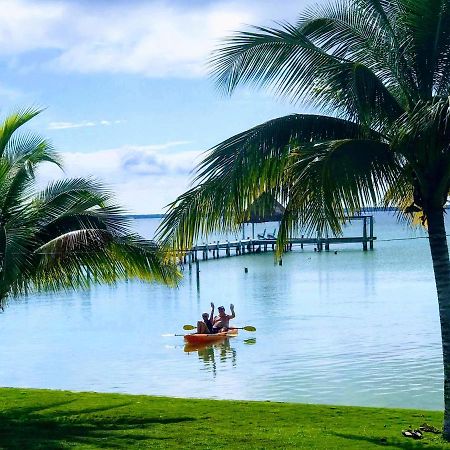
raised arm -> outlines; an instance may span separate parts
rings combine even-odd
[[[235,318],[235,316],[234,305],[232,304],[230,304],[230,309],[232,314],[228,316],[230,320],[231,319]]]
[[[214,304],[215,303],[211,302],[211,311],[209,319],[211,323],[213,323],[214,315]]]

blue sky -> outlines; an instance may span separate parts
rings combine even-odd
[[[308,1],[285,2],[256,0],[242,1],[180,1],[52,1],[0,0],[3,15],[0,25],[0,104],[3,115],[19,108],[33,105],[47,108],[31,125],[32,129],[51,139],[65,159],[65,176],[95,176],[113,188],[119,202],[129,211],[135,213],[156,213],[188,187],[190,173],[202,152],[232,135],[277,116],[307,110],[302,106],[279,102],[268,93],[241,89],[230,98],[221,96],[205,72],[205,61],[220,38],[249,24],[265,25],[284,20],[294,22]],[[41,174],[42,183],[62,175],[56,168],[46,167]]]

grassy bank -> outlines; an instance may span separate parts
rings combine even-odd
[[[401,430],[410,426],[417,427],[425,421],[440,428],[442,413],[412,410],[342,407],[262,402],[195,400],[156,397],[4,388],[0,390],[0,449],[40,448],[45,449],[68,448],[139,448],[220,449],[224,448],[271,449],[279,448],[332,449],[375,449],[380,447],[398,449],[422,448],[437,449],[448,448],[438,435],[428,434],[420,442],[401,436]]]

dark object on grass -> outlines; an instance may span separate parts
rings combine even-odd
[[[423,436],[421,431],[417,429],[418,430],[407,429],[409,430],[402,430],[402,434],[406,437],[411,437],[414,439],[422,439]]]
[[[442,431],[433,426],[426,423],[423,423],[419,428],[420,431],[425,432],[430,432],[436,434],[440,434],[441,432]]]

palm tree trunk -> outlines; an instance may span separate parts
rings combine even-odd
[[[437,291],[440,317],[444,372],[444,397],[445,407],[443,432],[445,440],[450,440],[450,265],[443,210],[430,211],[427,215],[428,223],[429,241]]]

